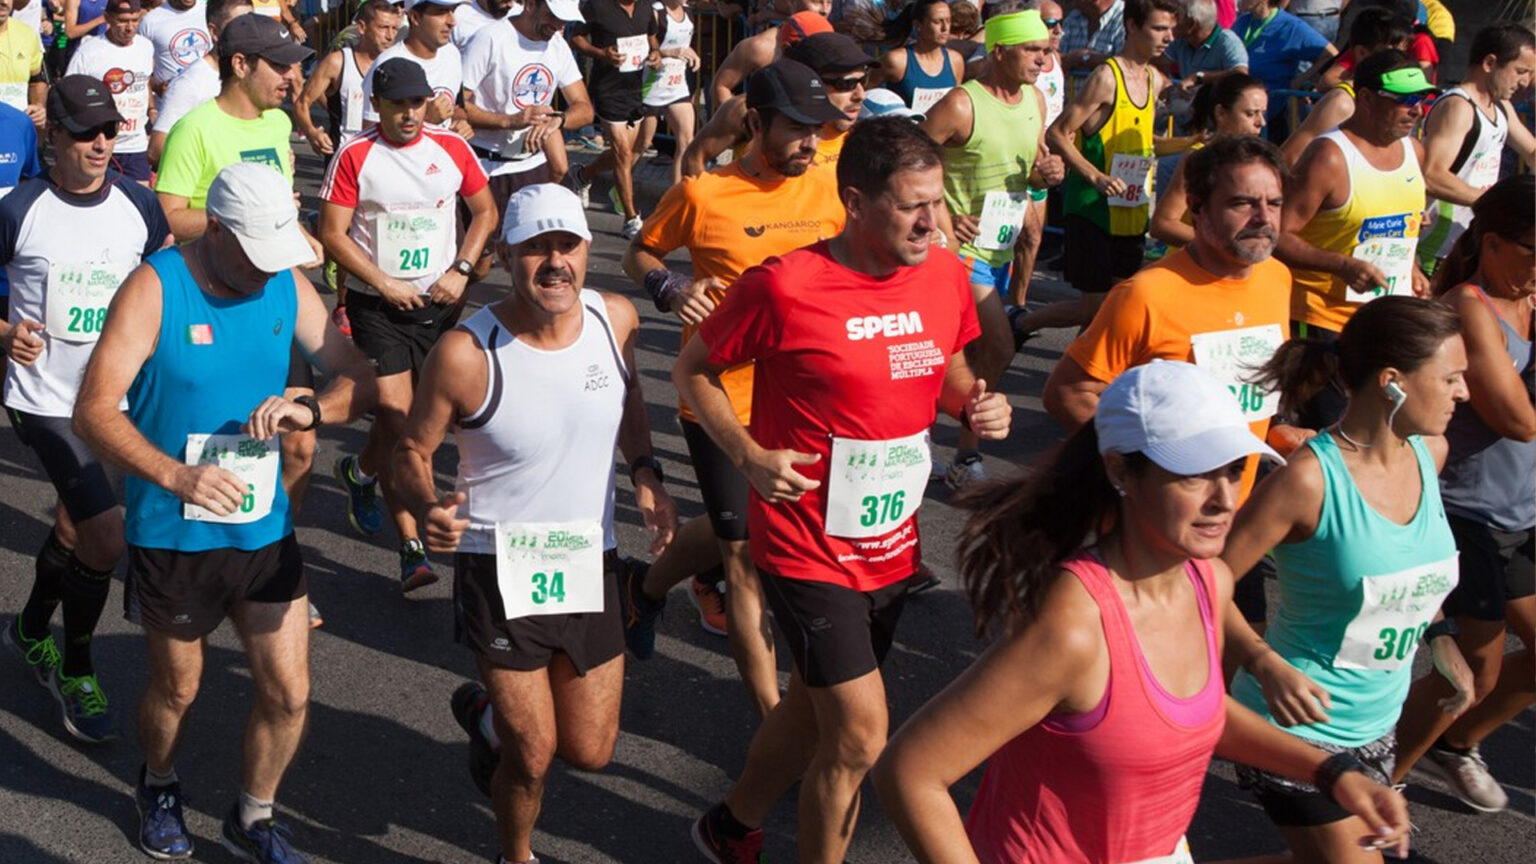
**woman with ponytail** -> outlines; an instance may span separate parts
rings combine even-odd
[[[1450,718],[1434,705],[1449,694],[1445,682],[1433,674],[1415,683],[1399,722],[1397,779],[1403,779],[1416,761],[1443,778],[1457,797],[1480,812],[1501,811],[1509,799],[1478,754],[1478,742],[1535,701],[1536,586],[1533,582],[1533,539],[1536,519],[1536,358],[1533,354],[1533,299],[1536,295],[1536,178],[1517,174],[1494,184],[1472,206],[1473,219],[1437,275],[1436,289],[1443,302],[1459,311],[1468,357],[1467,383],[1471,401],[1459,406],[1446,433],[1450,455],[1440,478],[1442,498],[1459,553],[1460,581],[1443,608],[1460,629],[1455,638],[1471,667],[1477,704],[1461,718]],[[1505,629],[1512,629],[1523,644],[1523,650],[1504,656]]]
[[[1231,73],[1197,91],[1192,108],[1191,130],[1216,137],[1261,136],[1264,127],[1269,97],[1262,81],[1245,73]],[[1184,170],[1187,157],[1181,158],[1166,189],[1160,189],[1150,226],[1151,236],[1171,247],[1184,247],[1194,241],[1195,231],[1189,211]]]
[[[1185,837],[1213,753],[1323,784],[1342,805],[1368,822],[1370,844],[1406,844],[1406,808],[1398,794],[1276,729],[1225,696],[1221,670],[1221,617],[1231,598],[1231,574],[1220,561],[1247,455],[1280,458],[1252,433],[1226,387],[1191,363],[1157,361],[1129,370],[1105,388],[1094,419],[1025,477],[968,490],[962,505],[972,513],[960,537],[960,567],[979,633],[996,640],[964,674],[909,720],[887,747],[874,774],[881,803],[919,861],[1003,864],[1114,864],[1130,861],[1189,861]],[[979,764],[991,759],[968,817],[963,822],[948,788]]]
[[[1471,703],[1471,675],[1439,608],[1457,582],[1457,552],[1436,477],[1448,453],[1444,434],[1458,403],[1467,400],[1467,357],[1456,312],[1434,301],[1391,295],[1366,304],[1353,315],[1336,342],[1293,340],[1283,344],[1253,380],[1267,392],[1280,392],[1282,411],[1303,404],[1334,378],[1349,396],[1342,418],[1310,440],[1258,486],[1237,517],[1222,559],[1233,572],[1245,573],[1270,549],[1276,564],[1280,603],[1262,640],[1229,619],[1230,652],[1243,667],[1232,683],[1233,697],[1307,744],[1388,784],[1394,774],[1394,732],[1411,680],[1413,658],[1420,641],[1427,642],[1437,670],[1451,685],[1434,709],[1454,717]],[[1298,863],[1370,864],[1382,858],[1357,844],[1366,827],[1316,786],[1241,765],[1237,772],[1285,837]]]
[[[887,45],[893,48],[884,53],[870,86],[882,85],[899,95],[913,111],[922,114],[947,93],[963,81],[965,64],[961,53],[947,46],[950,37],[951,11],[948,0],[913,0],[886,27]]]

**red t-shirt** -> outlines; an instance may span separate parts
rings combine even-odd
[[[952,252],[934,248],[923,263],[879,280],[837,264],[824,241],[771,260],[745,272],[699,329],[711,364],[727,367],[755,361],[751,435],[760,446],[821,455],[819,463],[796,466],[803,475],[824,484],[793,503],[768,505],[753,491],[749,507],[749,531],[753,560],[759,568],[778,576],[833,583],[870,592],[912,575],[919,560],[917,521],[910,517],[886,534],[855,541],[826,534],[827,469],[833,436],[880,442],[920,434],[934,422],[948,360],[981,332],[964,267]]]

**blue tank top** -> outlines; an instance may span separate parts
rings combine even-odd
[[[1275,547],[1280,599],[1277,613],[1264,638],[1285,659],[1328,691],[1332,704],[1327,722],[1289,727],[1291,734],[1349,747],[1364,745],[1394,731],[1411,680],[1413,656],[1423,629],[1457,581],[1457,551],[1442,506],[1433,458],[1417,435],[1409,439],[1417,460],[1423,492],[1411,522],[1401,526],[1376,512],[1360,494],[1330,433],[1322,432],[1308,443],[1321,467],[1326,488],[1317,527],[1310,539]],[[1233,697],[1273,722],[1256,679],[1240,671],[1230,687]]]
[[[1447,464],[1441,474],[1441,492],[1447,512],[1507,532],[1526,531],[1536,525],[1536,441],[1522,442],[1500,436],[1486,425],[1469,401],[1458,405],[1446,433],[1449,449]],[[1536,401],[1536,342],[1522,339],[1510,325],[1494,312],[1505,338],[1505,347],[1516,370],[1522,377],[1528,397]]]
[[[921,66],[913,46],[905,47],[906,55],[906,72],[900,81],[890,82],[886,85],[899,95],[909,107],[915,107],[915,100],[919,90],[935,90],[946,92],[959,85],[951,65],[950,55],[947,50],[942,50],[943,66],[939,74],[931,75],[925,72]]]
[[[193,280],[178,248],[168,248],[146,257],[162,283],[162,313],[157,345],[128,390],[129,418],[152,444],[179,461],[185,461],[188,434],[237,434],[252,410],[268,396],[283,394],[288,376],[297,304],[292,272],[277,273],[258,293],[234,300],[209,296]],[[264,518],[245,524],[225,524],[183,519],[183,503],[168,490],[131,475],[125,481],[126,539],[133,546],[195,552],[227,547],[250,551],[278,542],[293,531],[288,500],[281,483],[276,484],[271,510]]]

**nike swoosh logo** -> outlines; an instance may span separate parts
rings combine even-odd
[[[287,219],[277,222],[274,226],[274,231],[280,231],[295,220],[296,216],[292,216]]]

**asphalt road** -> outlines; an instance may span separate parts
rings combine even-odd
[[[448,695],[473,671],[469,653],[452,642],[449,579],[404,598],[397,588],[393,545],[360,539],[346,526],[344,496],[329,473],[335,458],[361,448],[364,426],[324,429],[314,482],[299,527],[313,595],[327,622],[313,637],[313,695],[308,736],[278,799],[300,847],[318,864],[404,864],[408,862],[482,862],[495,859],[493,817],[464,770],[467,742],[448,712]],[[549,783],[534,848],[545,862],[640,864],[701,861],[688,836],[691,819],[722,796],[741,766],[755,718],[722,640],[700,631],[682,589],[673,593],[653,660],[629,665],[616,759],[608,769],[592,775],[557,767]],[[122,738],[105,746],[79,746],[63,730],[54,702],[9,655],[0,659],[0,864],[143,861],[134,843],[137,827],[132,791],[142,757],[135,742],[133,708],[144,683],[142,637],[121,616],[121,585],[116,583],[96,639],[97,671],[118,713]],[[947,583],[909,603],[886,671],[894,727],[953,678],[977,655],[967,603],[954,588],[952,553],[960,518],[937,483],[920,514],[927,560]],[[1485,743],[1484,753],[1511,793],[1511,808],[1500,815],[1477,815],[1446,795],[1436,781],[1416,779],[1409,790],[1420,862],[1526,862],[1533,847],[1533,713],[1528,711]],[[234,861],[217,843],[219,823],[238,792],[240,730],[249,702],[249,674],[233,630],[226,625],[209,638],[203,688],[189,720],[178,763],[199,861]],[[34,556],[46,535],[53,495],[34,458],[9,432],[0,432],[0,574],[0,615],[18,612],[31,584]],[[654,440],[685,516],[700,513],[697,491],[674,419],[675,394],[668,377],[680,327],[644,304],[640,360]],[[1280,837],[1248,795],[1235,787],[1229,766],[1213,765],[1189,838],[1199,861],[1281,851]],[[1040,409],[1038,394],[1067,334],[1052,333],[1027,345],[1001,385],[1015,404],[1014,432],[987,452],[989,472],[1011,472],[1056,440],[1059,433]],[[848,859],[852,862],[897,862],[911,859],[870,794]],[[589,286],[625,292],[617,216],[594,212]],[[769,861],[793,861],[795,817],[792,795],[780,803],[767,825]],[[645,545],[626,479],[619,480],[620,548],[637,554]],[[450,441],[439,454],[440,485],[449,485],[456,455]],[[502,274],[474,292],[477,303],[501,296],[507,278]],[[1038,280],[1038,299],[1066,296],[1057,281]],[[975,792],[979,771],[956,786],[963,807]],[[955,441],[952,423],[938,438],[945,456]],[[316,168],[306,163],[301,184],[313,191]]]

